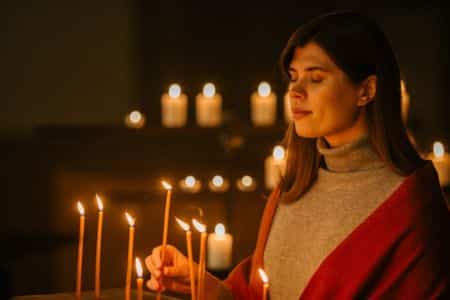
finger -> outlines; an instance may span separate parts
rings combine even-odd
[[[164,267],[163,272],[164,276],[171,277],[181,277],[179,278],[187,277],[189,274],[187,268],[183,268],[178,265],[174,265],[176,266],[170,266]]]
[[[154,248],[153,248],[151,256],[151,260],[152,260],[154,266],[159,269],[161,266],[161,246],[159,246]]]
[[[161,271],[155,267],[152,261],[151,256],[148,256],[145,261],[145,263],[150,273],[151,273],[152,277],[154,276],[158,278],[161,274]]]

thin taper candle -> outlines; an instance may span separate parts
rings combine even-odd
[[[79,232],[78,254],[77,261],[77,266],[76,287],[76,299],[80,300],[81,296],[81,288],[82,270],[83,254],[84,242],[85,220],[85,213],[83,205],[79,202],[77,204],[80,215]]]
[[[205,260],[206,262],[206,242],[207,238],[206,227],[205,225],[198,222],[197,220],[193,219],[193,223],[195,228],[201,233],[200,242],[199,267],[198,265],[198,287],[197,296],[199,300],[203,300],[204,288],[205,266],[206,265]]]
[[[125,298],[126,300],[130,300],[131,286],[132,267],[133,261],[132,259],[134,255],[133,256],[134,246],[135,224],[135,220],[127,213],[125,213],[129,226],[129,236],[128,249],[127,270],[126,275],[125,294]]]
[[[142,265],[139,258],[137,256],[135,260],[136,266],[136,273],[137,277],[136,281],[137,285],[137,300],[143,300],[143,272]]]
[[[263,300],[267,300],[269,286],[269,282],[268,277],[264,270],[260,268],[259,267],[258,271],[261,279],[263,283]]]
[[[190,279],[191,299],[192,300],[197,300],[196,295],[195,277],[194,270],[193,262],[192,243],[192,232],[191,232],[189,224],[188,224],[177,218],[176,219],[176,220],[186,233],[186,243],[188,255],[188,263]]]
[[[167,243],[168,235],[168,226],[170,213],[171,197],[171,189],[172,189],[171,185],[164,181],[162,183],[167,192],[166,195],[165,207],[164,218],[164,223],[162,240],[161,259],[161,274],[159,282],[160,282],[160,286],[159,290],[157,294],[157,299],[159,300],[160,299],[162,278],[163,278],[164,265],[165,259],[165,252]]]
[[[100,298],[100,291],[101,285],[100,281],[101,275],[101,252],[102,238],[103,216],[103,204],[100,197],[97,194],[96,197],[98,208],[98,220],[97,235],[96,252],[95,275],[95,298],[98,299]]]

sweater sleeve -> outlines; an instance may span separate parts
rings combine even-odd
[[[224,283],[228,288],[231,292],[235,300],[251,299],[251,295],[249,286],[249,282],[251,266],[251,255],[242,261],[233,269],[225,280]]]

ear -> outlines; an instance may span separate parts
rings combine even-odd
[[[357,104],[359,106],[364,106],[374,100],[376,93],[377,83],[377,79],[376,75],[369,75],[361,84],[359,90],[359,98]]]

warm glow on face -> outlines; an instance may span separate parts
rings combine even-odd
[[[269,96],[271,92],[271,88],[269,84],[270,83],[265,82],[261,82],[258,87],[258,94],[263,97],[265,97]]]
[[[85,213],[84,207],[80,201],[77,202],[77,207],[80,214],[80,215],[84,215]]]
[[[206,231],[206,226],[203,224],[199,222],[195,219],[193,219],[192,222],[197,231],[201,232],[202,233]]]
[[[204,96],[210,98],[215,96],[216,90],[214,84],[210,83],[207,83],[203,88],[203,94]]]
[[[260,277],[263,282],[263,283],[267,284],[269,280],[268,281],[268,277],[267,275],[263,269],[259,268],[258,270]]]
[[[172,84],[169,88],[169,93],[168,93],[171,98],[176,98],[180,96],[181,94],[181,89],[180,85],[176,84]]]
[[[97,204],[99,211],[103,211],[103,203],[99,195],[97,194],[95,195],[96,197]]]
[[[142,114],[138,111],[132,111],[130,114],[129,118],[130,118],[131,123],[137,124],[138,123],[142,120]]]
[[[176,217],[175,218],[177,223],[181,226],[184,231],[189,231],[190,229],[190,225],[187,223]]]
[[[438,158],[442,158],[444,156],[445,152],[445,150],[443,144],[440,142],[435,142],[433,145],[433,151],[434,155]]]
[[[128,222],[129,226],[134,226],[135,224],[135,219],[132,217],[131,216],[128,212],[125,212],[125,215]]]
[[[162,183],[163,187],[167,190],[171,190],[172,188],[172,186],[168,183],[165,181],[160,182]]]
[[[135,260],[136,273],[137,277],[142,277],[143,275],[143,270],[141,262],[139,258],[137,256]]]
[[[212,181],[213,185],[217,187],[221,187],[223,185],[224,181],[223,177],[219,175],[217,175],[213,177]]]
[[[185,185],[188,187],[192,188],[196,184],[196,180],[194,176],[187,176],[185,179]]]
[[[274,147],[273,152],[273,156],[275,160],[280,161],[284,159],[285,155],[285,151],[283,147],[279,145],[278,145]]]
[[[215,226],[215,234],[219,236],[224,236],[226,231],[225,230],[225,226],[222,224],[220,223]]]
[[[251,186],[253,182],[253,181],[252,177],[251,177],[247,175],[246,175],[242,177],[242,184],[247,187]]]

